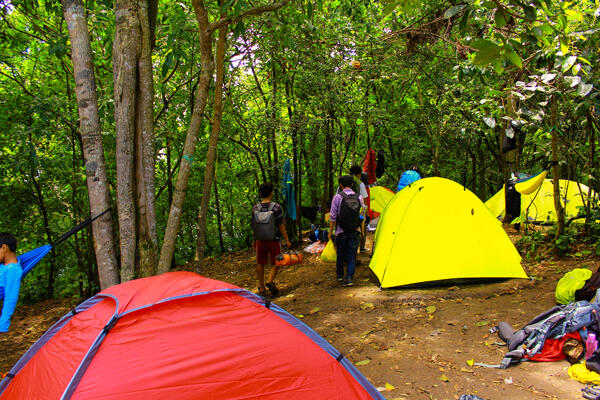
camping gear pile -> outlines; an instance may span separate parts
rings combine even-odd
[[[106,289],[79,305],[53,325],[22,357],[0,383],[0,399],[124,399],[271,399],[280,398],[304,400],[308,398],[385,399],[372,384],[336,349],[309,327],[274,303],[248,291],[230,284],[206,278],[190,272],[170,272],[162,275],[131,281]]]
[[[499,365],[475,364],[481,366],[505,369],[524,360],[541,361],[555,361],[566,359],[572,364],[568,372],[570,377],[583,383],[600,382],[600,350],[597,339],[600,335],[600,304],[597,294],[592,301],[582,300],[556,306],[537,316],[523,327],[515,332],[507,322],[500,322],[494,330],[498,332],[498,337],[505,342],[509,350]],[[562,300],[567,292],[564,288],[569,288],[570,293],[575,291],[572,281],[578,281],[572,277],[582,273],[575,270],[576,274],[566,275],[567,280],[561,279],[563,285],[557,285],[557,298]]]

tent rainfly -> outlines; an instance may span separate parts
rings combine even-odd
[[[30,348],[0,383],[0,399],[33,399],[37,400],[78,399],[144,400],[169,399],[185,400],[200,399],[384,399],[368,380],[337,350],[310,328],[278,306],[244,289],[222,282],[205,278],[190,272],[173,272],[158,276],[131,281],[106,289],[78,306],[57,322]]]
[[[397,193],[382,213],[375,235],[374,253],[370,265],[383,288],[461,279],[518,278],[528,278],[520,264],[521,257],[502,227],[477,196],[461,185],[448,179],[433,177],[417,181]]]

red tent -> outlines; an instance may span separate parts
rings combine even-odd
[[[110,288],[85,301],[58,321],[29,349],[0,383],[0,399],[108,399],[113,400],[154,399],[384,399],[342,354],[310,328],[278,306],[248,291],[226,283],[205,278],[190,272],[175,272],[128,282]]]

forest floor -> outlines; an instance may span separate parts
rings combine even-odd
[[[536,315],[554,306],[554,290],[558,279],[573,268],[586,266],[595,270],[600,264],[597,258],[570,257],[555,259],[548,253],[540,263],[523,263],[533,280],[506,280],[502,282],[405,290],[380,290],[370,278],[368,254],[360,254],[354,287],[343,287],[335,280],[335,264],[322,262],[317,256],[305,254],[304,263],[280,270],[277,280],[281,293],[274,301],[306,323],[344,354],[389,399],[457,399],[463,394],[475,394],[485,399],[581,399],[580,390],[584,385],[570,379],[567,373],[568,361],[545,363],[526,362],[505,370],[490,369],[469,365],[468,361],[499,364],[507,348],[497,345],[498,338],[488,330],[501,321],[507,321],[518,329]],[[55,321],[71,309],[75,302],[68,300],[54,300],[18,307],[9,334],[0,334],[0,373],[7,372],[33,342]],[[253,252],[245,251],[208,259],[204,275],[256,291]],[[519,237],[510,232],[511,238],[515,241]]]

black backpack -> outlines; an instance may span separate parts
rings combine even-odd
[[[361,206],[358,194],[356,193],[349,195],[342,191],[341,192],[342,200],[339,213],[337,219],[337,225],[341,227],[346,232],[350,232],[356,230],[360,224],[360,212]]]
[[[263,207],[262,203],[257,204],[253,212],[252,221],[252,225],[254,236],[256,240],[271,241],[277,239],[277,232],[276,219],[273,211],[275,207],[276,203],[271,202],[266,211],[263,211]]]

